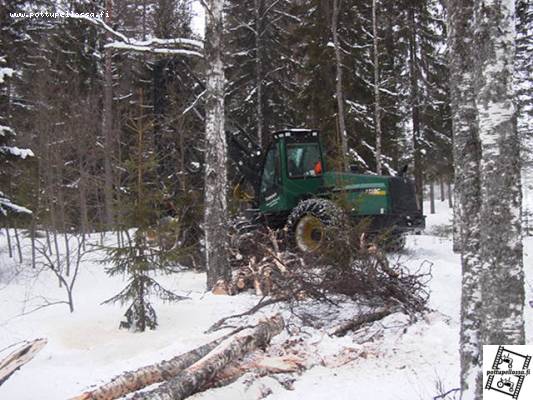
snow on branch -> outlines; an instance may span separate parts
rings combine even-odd
[[[12,77],[15,71],[11,68],[4,67],[0,68],[0,83],[3,83],[5,77]]]
[[[196,105],[206,93],[206,90],[203,91],[198,95],[196,99],[182,112],[182,116],[186,114],[192,109],[196,106]]]
[[[28,157],[33,157],[34,153],[29,149],[22,149],[15,146],[0,146],[0,154],[2,154],[8,156],[19,157],[17,158],[25,159]]]
[[[119,40],[104,45],[106,48],[110,48],[142,52],[148,52],[160,54],[179,54],[192,56],[203,57],[202,51],[204,46],[202,41],[185,38],[174,38],[170,39],[152,38],[145,40],[139,40],[128,37],[112,28],[102,20],[103,19],[76,14],[70,17],[83,20],[103,29]],[[188,48],[173,48],[172,45],[180,45]]]
[[[15,131],[11,128],[7,126],[1,125],[0,126],[0,137],[13,136],[15,136]]]
[[[202,58],[203,56],[201,52],[186,49],[164,48],[159,47],[145,46],[136,44],[121,42],[110,42],[103,47],[107,48],[111,48],[116,49],[143,52],[147,52],[159,54],[180,54],[185,55],[196,56]]]
[[[153,46],[154,44],[159,45],[184,45],[193,47],[200,49],[204,48],[203,42],[199,40],[184,38],[173,38],[167,39],[155,38],[151,38],[146,40],[141,41],[133,40],[134,43],[141,46]]]
[[[10,211],[19,214],[32,214],[32,211],[22,206],[15,204],[0,191],[0,215],[7,216],[8,211]]]

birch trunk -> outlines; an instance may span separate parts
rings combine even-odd
[[[476,101],[482,154],[480,166],[482,195],[481,218],[482,293],[483,299],[481,310],[483,317],[481,335],[483,344],[523,344],[525,339],[523,313],[524,295],[523,250],[521,232],[521,218],[520,143],[517,131],[513,86],[515,47],[515,0],[487,1],[476,0],[475,5],[475,21]]]
[[[261,322],[254,328],[249,328],[244,330],[223,342],[205,357],[200,360],[179,374],[173,379],[163,384],[158,388],[147,392],[139,393],[132,397],[132,400],[179,400],[184,399],[201,390],[221,371],[232,362],[240,358],[250,352],[268,345],[272,337],[280,333],[284,326],[284,322],[280,314]]]
[[[156,364],[145,366],[133,371],[126,372],[114,378],[109,382],[93,390],[84,393],[70,400],[113,400],[119,398],[148,386],[174,377],[182,371],[205,356],[233,334],[233,332],[197,348],[168,360],[163,361]]]
[[[476,120],[474,81],[474,58],[471,46],[473,42],[473,0],[450,0],[448,11],[448,23],[450,58],[449,62],[455,171],[454,232],[457,228],[458,237],[454,237],[454,246],[461,250],[462,276],[461,319],[460,342],[461,380],[462,399],[473,399],[482,395],[480,326],[481,322],[481,288],[480,284],[481,262],[479,257],[480,245],[480,227],[479,214],[481,205],[479,171],[481,151]]]
[[[230,272],[228,260],[227,203],[227,147],[224,126],[224,99],[225,81],[222,56],[223,52],[223,0],[207,0],[206,5],[206,27],[205,56],[207,64],[206,79],[206,100],[205,104],[206,120],[205,188],[205,211],[204,216],[205,246],[207,277],[207,289],[211,290],[219,280],[230,281]]]
[[[337,111],[337,117],[341,148],[341,158],[343,170],[348,171],[348,162],[347,158],[348,152],[347,133],[346,128],[344,108],[343,77],[342,79],[342,61],[340,45],[338,35],[338,22],[341,4],[341,0],[333,0],[333,8],[331,28],[333,39],[336,63],[336,89]]]
[[[376,146],[375,150],[376,166],[376,171],[379,176],[382,172],[381,159],[381,146],[382,138],[381,125],[380,94],[379,71],[378,35],[377,20],[377,0],[373,0],[372,5],[373,40],[374,60],[374,104],[375,132],[375,140]]]

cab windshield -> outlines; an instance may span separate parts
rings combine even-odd
[[[322,175],[322,169],[320,148],[318,143],[295,143],[291,144],[287,144],[287,153],[288,175],[291,178],[312,177]]]

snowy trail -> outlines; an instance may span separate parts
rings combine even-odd
[[[21,278],[7,286],[0,280],[0,349],[22,340],[46,337],[50,342],[39,355],[0,387],[0,400],[66,399],[95,384],[103,383],[118,373],[176,355],[207,342],[220,334],[206,335],[202,332],[220,317],[245,310],[258,301],[257,297],[249,295],[229,297],[204,294],[205,275],[187,271],[161,280],[164,285],[180,294],[188,295],[191,299],[172,304],[156,304],[160,325],[157,330],[136,334],[116,329],[124,311],[121,307],[99,304],[124,287],[121,278],[109,278],[103,271],[103,266],[95,262],[86,262],[75,291],[76,311],[70,314],[66,305],[55,306],[14,318],[25,309],[31,309],[32,297],[39,295],[57,299],[65,296],[55,280],[45,273],[33,280]],[[372,341],[359,345],[350,336],[332,339],[319,331],[310,331],[309,343],[313,343],[313,351],[325,360],[328,366],[317,366],[303,373],[294,384],[294,390],[287,391],[269,377],[259,380],[273,392],[268,398],[273,400],[312,399],[350,399],[411,400],[431,398],[439,393],[438,384],[446,391],[457,386],[459,368],[458,351],[459,315],[461,272],[459,257],[452,252],[451,239],[435,236],[449,221],[449,211],[444,203],[437,202],[437,214],[428,216],[428,234],[408,237],[408,250],[403,256],[410,268],[416,268],[424,261],[433,262],[430,300],[429,307],[436,310],[405,330],[400,327],[403,318],[393,314],[383,321],[383,328]],[[227,387],[213,390],[193,396],[195,400],[252,399],[254,391],[241,380]],[[533,238],[526,238],[526,304],[533,300]],[[525,313],[528,342],[533,342],[533,310],[528,304]],[[5,272],[12,262],[2,250],[0,254],[0,263]],[[341,353],[358,353],[356,360],[343,364]],[[5,249],[4,237],[0,235],[0,249]],[[286,334],[274,340],[279,342],[287,338]]]

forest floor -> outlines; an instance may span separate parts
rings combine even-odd
[[[154,303],[159,322],[158,330],[136,333],[117,329],[125,309],[119,305],[104,305],[100,304],[126,286],[122,277],[109,278],[98,260],[103,254],[94,252],[87,255],[74,288],[75,310],[72,314],[64,304],[31,311],[45,302],[65,299],[65,293],[51,273],[46,271],[39,274],[27,267],[22,267],[7,256],[6,236],[0,236],[0,358],[11,350],[6,347],[22,341],[43,337],[48,339],[48,345],[32,360],[0,387],[0,398],[4,400],[65,400],[95,385],[104,383],[119,373],[180,354],[220,336],[221,332],[206,335],[204,331],[219,318],[246,310],[259,301],[255,295],[217,296],[205,292],[205,274],[188,271],[159,278],[165,287],[190,298],[181,302],[169,304]],[[394,314],[360,332],[340,338],[327,335],[327,328],[351,316],[353,304],[345,302],[339,308],[313,304],[303,305],[299,311],[302,316],[321,312],[325,321],[320,324],[306,323],[279,305],[263,309],[253,319],[280,309],[288,321],[289,329],[273,339],[272,346],[280,346],[288,340],[297,341],[300,349],[311,361],[307,370],[296,376],[290,391],[272,377],[261,378],[251,385],[247,375],[228,386],[200,393],[190,398],[195,400],[256,399],[259,392],[271,392],[267,399],[349,399],[410,400],[429,399],[458,386],[459,362],[458,347],[461,271],[459,256],[452,252],[450,211],[444,202],[437,202],[437,213],[427,217],[428,226],[423,235],[409,236],[406,250],[400,256],[409,268],[432,265],[431,295],[429,301],[430,312],[413,324],[407,324],[406,315]],[[529,305],[533,297],[533,237],[525,240],[526,298],[526,317],[527,342],[533,343],[533,310]],[[25,259],[30,259],[27,239],[23,239]]]

